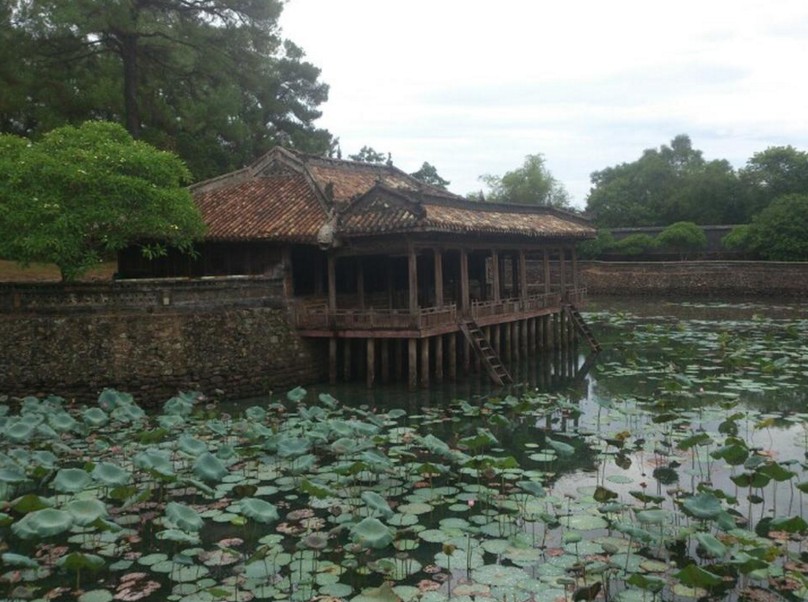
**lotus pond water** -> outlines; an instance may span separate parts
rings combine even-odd
[[[334,389],[330,392],[300,389],[239,405],[214,403],[199,393],[181,393],[153,412],[144,412],[129,393],[105,390],[94,405],[80,406],[55,396],[5,401],[0,419],[0,598],[26,600],[154,600],[199,601],[230,600],[482,601],[679,600],[703,598],[757,600],[808,598],[808,564],[806,508],[808,452],[808,318],[801,309],[747,304],[660,304],[618,307],[611,301],[608,310],[594,306],[587,316],[606,347],[588,377],[565,391],[543,392],[529,386],[426,405],[369,403]]]

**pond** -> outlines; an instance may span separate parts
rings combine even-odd
[[[517,368],[524,385],[499,392],[477,378],[415,394],[391,388],[308,387],[242,403],[216,403],[192,392],[168,400],[158,414],[148,416],[128,394],[106,390],[93,407],[78,407],[56,397],[7,402],[0,419],[1,597],[24,600],[323,600],[528,601],[738,599],[747,601],[808,598],[808,551],[805,547],[808,431],[808,311],[799,306],[706,302],[632,302],[613,299],[591,305],[585,315],[605,349],[591,366],[578,354],[548,356]]]

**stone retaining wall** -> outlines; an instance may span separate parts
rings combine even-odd
[[[253,396],[321,379],[323,362],[318,347],[299,337],[292,327],[279,282],[260,279],[222,280],[203,283],[188,281],[149,283],[116,283],[82,286],[39,285],[22,289],[4,286],[0,291],[0,395],[56,394],[85,401],[93,400],[104,387],[114,387],[134,394],[137,401],[146,405],[159,403],[181,390],[195,389],[210,394],[219,389],[228,398]]]
[[[661,262],[617,262],[579,261],[583,285],[587,288],[589,295],[701,296],[767,296],[795,298],[808,296],[808,263],[798,262],[711,261]]]

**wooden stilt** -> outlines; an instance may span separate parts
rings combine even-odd
[[[521,352],[522,356],[527,356],[528,352],[528,320],[520,320],[519,324],[521,332],[520,333],[520,344]]]
[[[417,348],[417,339],[411,338],[408,341],[408,385],[410,389],[416,389],[418,382]]]
[[[367,369],[366,378],[368,388],[372,388],[374,386],[376,377],[375,368],[375,351],[376,343],[375,339],[368,337],[366,347],[367,348],[366,355],[366,365]]]
[[[537,344],[537,331],[536,333],[537,320],[536,318],[532,318],[528,320],[528,351],[531,356],[535,356]]]
[[[492,345],[498,355],[502,356],[501,335],[501,326],[497,324],[493,326],[493,334]]]
[[[442,382],[444,374],[443,366],[444,362],[443,347],[443,335],[439,335],[434,338],[435,346],[435,378],[438,383]]]
[[[449,378],[454,381],[457,377],[457,333],[453,332],[448,335],[449,339],[448,341],[449,345],[448,353],[449,365]]]
[[[337,380],[337,340],[334,336],[329,339],[329,383],[335,384]]]
[[[420,377],[421,387],[428,387],[430,382],[430,337],[425,337],[421,339],[420,368],[421,373]]]
[[[514,363],[519,363],[521,355],[520,353],[521,349],[521,345],[520,336],[521,334],[518,321],[509,323],[512,331],[512,354]]]
[[[504,341],[503,339],[504,355],[506,361],[510,361],[512,357],[512,348],[511,337],[512,333],[509,322],[501,325],[502,330],[504,330]]]
[[[470,345],[468,341],[464,336],[461,340],[462,356],[462,361],[463,371],[466,376],[470,373],[471,363],[471,349]]]

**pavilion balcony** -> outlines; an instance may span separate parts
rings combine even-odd
[[[344,336],[383,336],[395,337],[428,336],[457,331],[459,322],[468,317],[482,326],[509,322],[560,311],[563,303],[581,304],[585,298],[586,289],[569,289],[563,293],[555,292],[529,295],[523,298],[508,298],[497,300],[471,301],[468,311],[462,312],[455,303],[441,306],[419,307],[412,310],[403,308],[347,307],[341,302],[337,309],[329,310],[326,299],[312,298],[298,300],[294,307],[294,324],[306,336],[331,336],[338,331]]]

